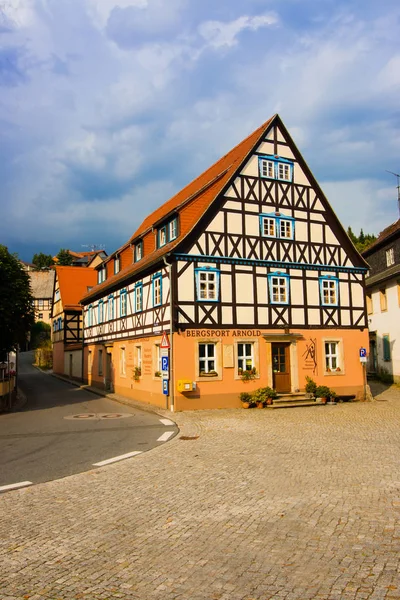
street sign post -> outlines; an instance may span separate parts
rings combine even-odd
[[[162,375],[163,379],[169,379],[169,356],[167,355],[162,355],[161,358],[161,365]]]

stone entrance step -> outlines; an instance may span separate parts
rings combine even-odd
[[[311,406],[322,406],[322,403],[314,401],[314,400],[309,398],[306,394],[302,393],[295,393],[291,394],[278,394],[278,398],[274,401],[272,405],[267,406],[267,408],[275,409],[280,408],[291,408]]]

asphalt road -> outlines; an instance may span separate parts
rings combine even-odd
[[[127,406],[78,388],[32,367],[32,353],[20,353],[20,387],[29,399],[21,412],[0,415],[0,487],[27,481],[34,483],[44,482],[92,469],[100,462],[134,452],[144,452],[163,443],[177,434],[178,429],[172,421],[162,420],[158,415]]]

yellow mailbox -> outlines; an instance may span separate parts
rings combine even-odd
[[[193,391],[193,383],[191,380],[185,379],[181,379],[183,380],[178,380],[177,385],[177,390],[182,393],[190,392]]]

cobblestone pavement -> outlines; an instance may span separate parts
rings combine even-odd
[[[0,549],[0,600],[41,600],[110,599],[251,600],[284,599],[361,600],[400,599],[399,563],[400,557],[400,389],[393,387],[385,390],[372,402],[287,410],[228,410],[196,412],[174,415],[182,431],[175,440],[140,456],[93,471],[2,495],[0,501],[1,544]],[[198,439],[179,439],[182,435]]]

